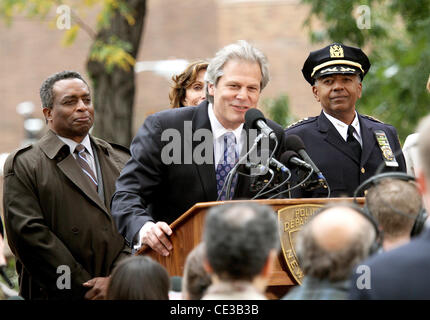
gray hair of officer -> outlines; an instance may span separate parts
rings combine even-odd
[[[231,60],[241,60],[253,63],[258,63],[260,67],[262,77],[260,85],[260,91],[262,91],[269,81],[269,71],[267,58],[265,56],[262,52],[244,40],[240,40],[235,43],[226,46],[217,52],[214,58],[210,62],[205,75],[205,91],[207,100],[212,103],[214,102],[213,96],[208,93],[208,83],[214,84],[216,86],[220,77],[223,75],[223,69],[226,63]]]
[[[253,203],[244,203],[242,204],[236,204],[222,205],[211,208],[207,215],[205,223],[204,240],[206,247],[206,258],[213,271],[220,279],[229,281],[236,280],[252,281],[262,270],[272,250],[279,250],[279,239],[276,214],[270,207]]]
[[[322,280],[327,280],[331,282],[342,281],[348,279],[353,269],[353,267],[368,256],[370,249],[376,238],[376,232],[372,224],[356,209],[352,206],[343,202],[342,204],[328,204],[315,214],[303,227],[298,234],[295,247],[299,263],[305,275]]]

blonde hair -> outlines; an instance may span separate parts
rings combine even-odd
[[[201,60],[190,63],[184,71],[180,74],[172,77],[173,85],[171,88],[169,95],[170,103],[170,108],[178,108],[183,106],[183,102],[185,98],[186,94],[186,89],[190,87],[196,80],[199,72],[202,70],[206,70],[208,66],[208,61]]]

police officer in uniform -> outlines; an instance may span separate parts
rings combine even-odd
[[[369,116],[359,114],[356,110],[356,101],[362,96],[362,81],[370,67],[369,59],[361,49],[347,46],[339,43],[334,43],[328,46],[310,53],[304,64],[302,72],[306,80],[310,83],[314,97],[321,104],[322,110],[320,116],[306,118],[290,126],[286,129],[287,136],[293,134],[299,136],[303,141],[308,154],[325,178],[330,190],[330,197],[352,196],[356,188],[364,181],[375,174],[376,170],[385,171],[406,171],[405,161],[401,149],[396,129],[392,126],[381,122]],[[292,194],[293,197],[328,197],[328,187],[313,183],[296,189]],[[299,174],[293,178],[297,184],[307,174]],[[310,181],[318,179],[311,178]]]

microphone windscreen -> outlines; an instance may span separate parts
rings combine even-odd
[[[289,162],[292,157],[296,157],[299,158],[299,156],[296,152],[289,150],[287,150],[282,154],[280,158],[280,162],[287,166],[289,165]]]
[[[266,122],[266,120],[262,112],[259,110],[255,108],[250,108],[245,114],[245,122],[247,127],[250,128],[255,128],[255,126],[254,125],[257,120],[264,120],[262,121]]]
[[[286,148],[297,152],[302,149],[305,149],[305,146],[302,139],[299,136],[295,135],[288,135],[286,138]]]

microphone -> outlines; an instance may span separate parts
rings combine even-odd
[[[299,136],[295,135],[288,135],[286,138],[286,148],[294,151],[297,152],[304,161],[310,165],[319,179],[326,180],[322,173],[321,172],[318,168],[313,162],[305,150],[305,148],[304,144],[302,140]]]
[[[266,123],[266,120],[262,112],[255,108],[253,108],[248,110],[245,114],[245,122],[248,128],[256,128],[260,129],[265,136],[270,138],[274,140],[277,140],[276,134],[274,132]]]
[[[289,170],[284,164],[272,157],[269,162],[270,164],[271,165],[279,170],[280,170],[285,173],[288,173]]]
[[[273,157],[270,157],[269,160],[269,165],[285,173],[288,173],[290,170],[283,164],[288,162],[280,161],[279,161]],[[260,151],[260,154],[261,156],[266,155],[270,155],[271,153],[271,151],[267,149],[264,149]],[[263,160],[267,160],[267,158],[263,159],[260,160],[263,162],[265,161]],[[267,164],[267,161],[266,162]]]
[[[264,175],[268,172],[269,168],[261,164],[245,163],[247,164],[243,166],[247,169],[246,172],[250,172],[253,176],[256,175]],[[243,168],[242,171],[244,171]]]
[[[292,166],[296,166],[302,168],[306,170],[312,170],[312,166],[299,158],[297,153],[293,151],[289,150],[283,153],[280,158],[281,162]]]

